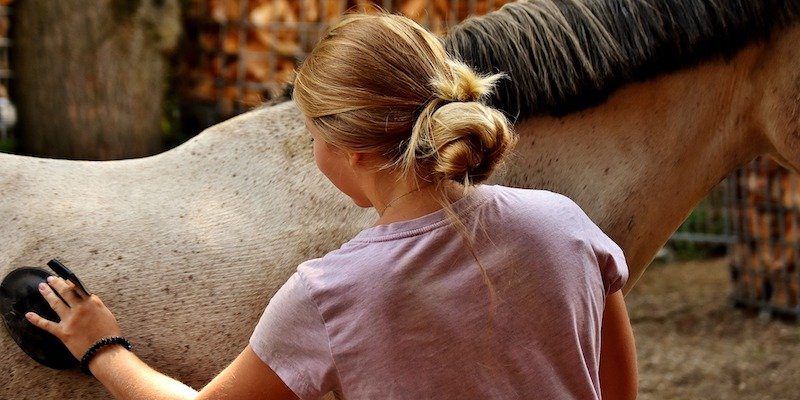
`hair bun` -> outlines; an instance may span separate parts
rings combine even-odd
[[[447,58],[445,71],[433,76],[430,81],[435,97],[427,103],[417,119],[400,161],[406,173],[419,163],[428,165],[423,169],[429,172],[429,178],[438,182],[451,180],[470,185],[485,181],[516,144],[517,138],[504,114],[479,100],[491,92],[495,84],[504,74],[485,76],[478,75],[467,65],[460,61]]]
[[[452,180],[464,183],[466,185],[480,183],[488,179],[499,164],[513,148],[517,141],[517,137],[512,130],[506,117],[497,110],[478,102],[457,102],[444,105],[435,111],[431,119],[431,137],[436,153],[432,174],[436,176],[436,180]]]
[[[462,102],[477,101],[491,92],[497,80],[506,75],[498,74],[487,76],[481,76],[477,74],[467,65],[459,60],[447,59],[447,63],[449,67],[449,76],[442,74],[436,76],[431,80],[431,84],[435,92],[438,97],[445,100]]]

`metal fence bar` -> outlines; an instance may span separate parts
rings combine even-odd
[[[225,86],[224,78],[226,74],[226,65],[225,42],[228,30],[228,21],[227,14],[225,14],[225,18],[219,25],[219,33],[218,38],[219,44],[217,48],[217,59],[219,72],[215,78],[215,86],[217,99],[216,106],[217,120],[223,113],[224,90]],[[228,9],[228,4],[230,0],[222,0],[223,7],[224,11]]]
[[[737,238],[731,235],[708,234],[708,233],[684,231],[682,232],[677,232],[673,233],[669,240],[683,241],[699,243],[722,244],[728,244],[736,242]]]
[[[10,64],[9,51],[12,46],[12,41],[8,38],[2,37],[4,38],[0,38],[0,83],[6,90],[5,95],[9,104],[4,105],[9,108],[13,107],[11,103],[11,87],[10,82],[13,77]],[[3,113],[0,113],[0,139],[5,140],[10,138],[11,134],[6,122],[3,120],[4,116]],[[10,6],[0,6],[0,18],[7,18],[10,24],[12,13]]]
[[[240,1],[239,5],[240,21],[238,29],[239,34],[238,41],[239,59],[237,65],[237,70],[236,79],[238,100],[234,102],[234,112],[237,114],[243,112],[242,100],[245,94],[244,86],[243,84],[245,80],[245,67],[248,61],[248,53],[246,49],[247,44],[246,40],[247,34],[247,20],[249,0],[238,0]]]

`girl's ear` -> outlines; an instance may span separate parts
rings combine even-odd
[[[348,162],[351,167],[352,168],[361,167],[364,159],[364,153],[357,152],[347,153],[348,161]]]

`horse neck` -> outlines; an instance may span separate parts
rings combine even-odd
[[[769,149],[764,137],[757,134],[747,116],[752,105],[748,74],[758,57],[762,47],[754,45],[743,50],[728,62],[719,59],[647,81],[628,85],[615,92],[604,104],[560,118],[538,117],[520,123],[516,128],[521,138],[507,173],[500,175],[499,182],[508,185],[546,189],[564,194],[580,205],[595,223],[623,248],[631,273],[625,292],[631,288],[659,249],[686,218],[696,204],[734,169]]]

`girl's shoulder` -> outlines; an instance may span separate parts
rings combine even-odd
[[[521,224],[535,223],[540,226],[549,223],[562,225],[568,220],[581,217],[585,214],[578,204],[569,197],[560,193],[544,189],[526,188],[521,188],[498,185],[492,185],[488,187],[495,195],[495,207],[498,214],[504,215],[508,218]]]
[[[546,189],[536,188],[524,188],[500,185],[487,185],[490,191],[502,195],[522,200],[529,204],[532,201],[536,201],[550,203],[560,203],[572,206],[573,205],[577,205],[571,198],[563,194]]]

